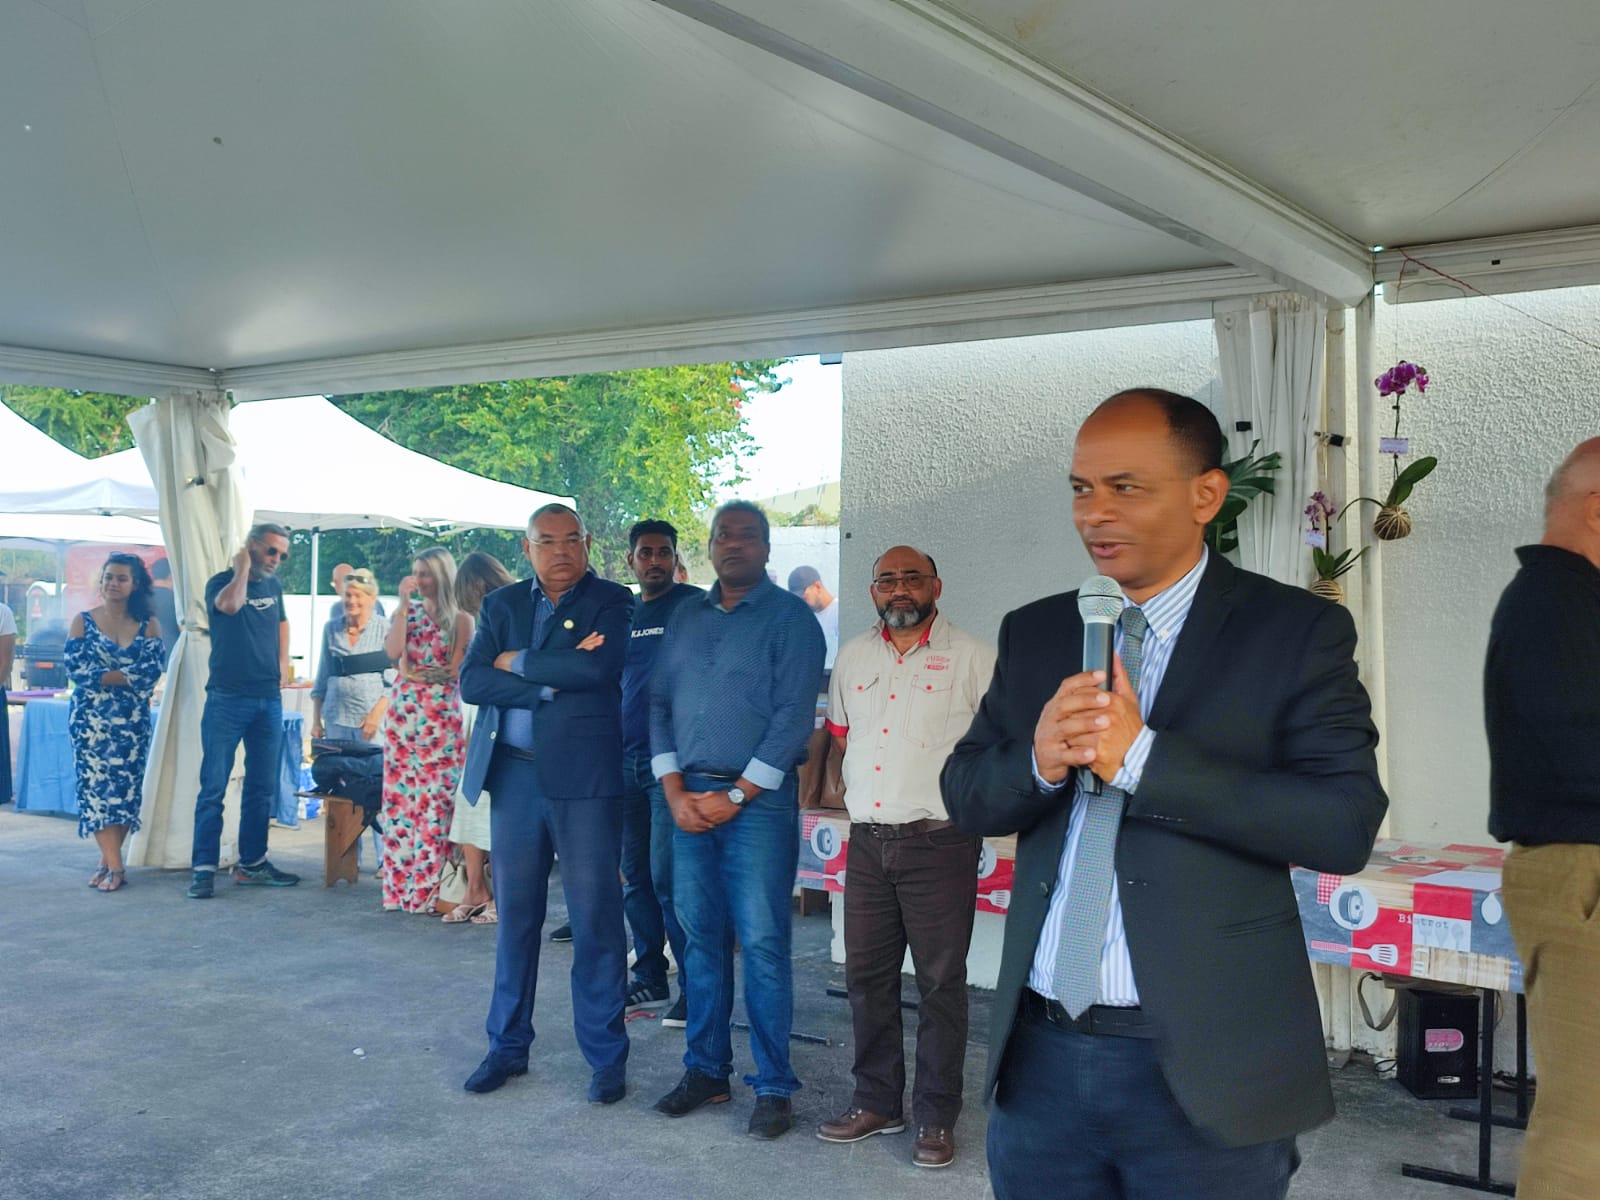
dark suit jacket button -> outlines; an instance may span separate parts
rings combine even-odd
[[[1051,888],[1049,882],[1040,882],[1039,889],[1042,895],[1049,895]]]

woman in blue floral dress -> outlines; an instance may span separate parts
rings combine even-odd
[[[89,882],[103,892],[117,891],[126,881],[121,849],[128,834],[138,829],[144,771],[151,732],[151,695],[163,671],[165,655],[159,623],[151,612],[153,583],[143,561],[134,554],[114,553],[103,567],[100,581],[101,605],[72,619],[64,655],[73,684],[68,722],[76,769],[80,837],[95,837],[101,852],[100,864]]]

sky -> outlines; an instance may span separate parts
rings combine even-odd
[[[741,459],[742,468],[749,481],[736,487],[719,487],[718,498],[764,498],[839,479],[842,441],[842,366],[822,366],[815,355],[790,361],[779,369],[779,376],[791,381],[774,394],[758,396],[746,402],[749,430],[757,445],[755,452]]]

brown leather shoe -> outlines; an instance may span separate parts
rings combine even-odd
[[[918,1128],[913,1157],[914,1166],[928,1168],[941,1168],[951,1165],[955,1156],[955,1146],[952,1130],[946,1127],[930,1125],[923,1125]]]
[[[875,1134],[896,1134],[904,1131],[906,1127],[903,1117],[887,1117],[853,1107],[840,1116],[821,1124],[817,1130],[817,1138],[831,1143],[844,1144],[857,1142]]]

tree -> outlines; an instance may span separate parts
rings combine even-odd
[[[757,360],[458,386],[442,390],[371,393],[330,397],[342,409],[406,447],[478,474],[554,494],[573,496],[595,540],[594,565],[603,574],[624,578],[627,527],[644,516],[670,520],[685,541],[702,540],[707,531],[702,517],[719,482],[740,482],[736,456],[754,447],[740,410],[746,395],[779,390],[778,360]],[[727,469],[730,459],[736,466],[730,480]]]
[[[69,449],[92,459],[132,447],[134,442],[125,419],[127,414],[147,402],[143,398],[49,388],[20,386],[0,386],[0,401],[19,415]]]

